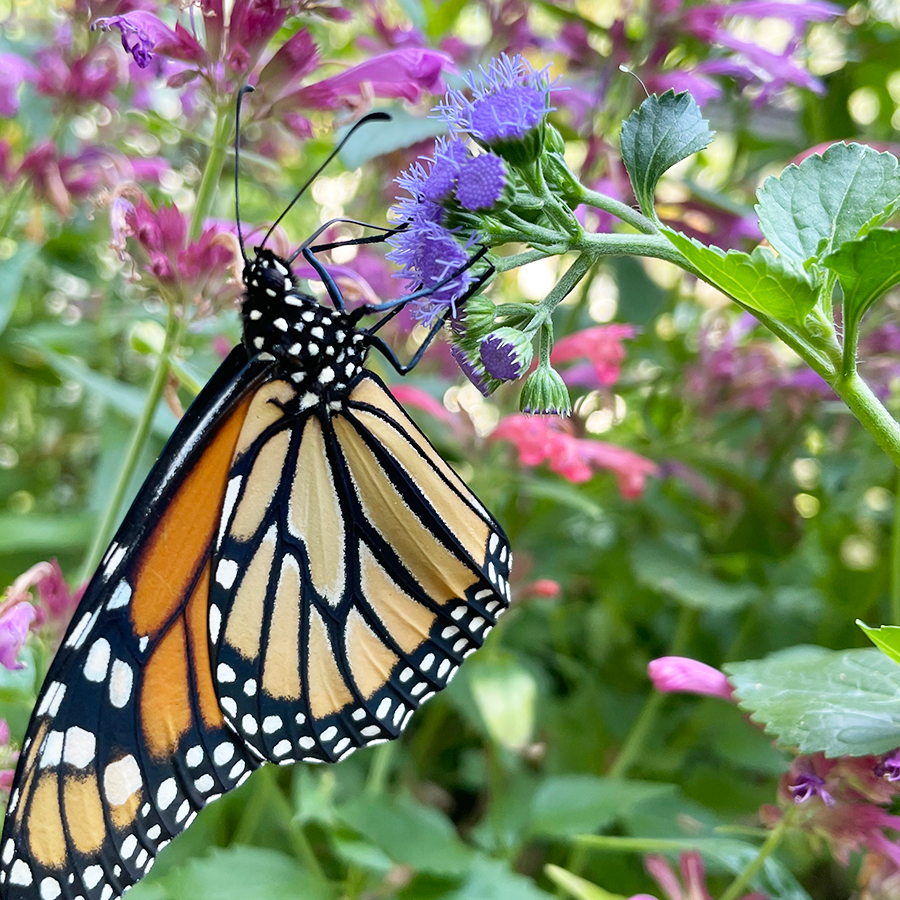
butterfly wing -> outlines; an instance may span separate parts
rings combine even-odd
[[[323,403],[313,394],[301,396],[286,381],[273,381],[257,393],[247,417],[228,482],[222,533],[214,553],[210,603],[213,668],[216,691],[228,722],[259,756],[279,762],[340,760],[358,747],[398,737],[415,708],[449,683],[463,658],[480,646],[509,601],[509,544],[499,525],[439,455],[377,377],[365,371],[345,397]]]
[[[44,683],[24,744],[13,784],[0,850],[0,892],[6,900],[54,900],[58,897],[112,900],[146,873],[160,848],[188,825],[201,807],[245,778],[257,764],[225,725],[216,697],[209,663],[208,592],[211,553],[218,527],[227,474],[255,386],[265,377],[265,365],[239,347],[229,356],[183,418],[134,503],[88,587]]]

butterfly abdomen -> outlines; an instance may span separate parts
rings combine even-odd
[[[268,354],[295,385],[317,393],[341,393],[346,391],[362,369],[368,350],[364,332],[354,326],[346,312],[323,307],[313,298],[294,290],[296,281],[288,263],[263,248],[246,268],[244,275],[247,289],[242,307],[244,342],[251,355]]]

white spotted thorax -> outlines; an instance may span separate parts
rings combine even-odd
[[[314,298],[296,291],[296,280],[288,262],[263,247],[245,266],[243,274],[246,291],[241,310],[244,343],[251,355],[267,355],[276,360],[289,372],[291,381],[300,388],[319,394],[345,392],[362,369],[369,348],[364,332],[353,326],[349,312],[323,307]]]

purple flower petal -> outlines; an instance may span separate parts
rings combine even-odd
[[[523,85],[515,85],[476,100],[472,104],[470,119],[470,131],[475,138],[489,144],[521,138],[534,129],[541,121],[546,111],[545,94],[534,87]]]
[[[470,153],[462,140],[456,140],[448,141],[440,137],[436,142],[434,159],[431,170],[422,187],[421,193],[425,200],[439,203],[449,197],[454,190],[461,166],[470,158]]]
[[[507,181],[506,167],[502,159],[494,154],[486,153],[468,160],[460,168],[456,198],[463,207],[471,211],[490,209],[499,201],[504,192]]]

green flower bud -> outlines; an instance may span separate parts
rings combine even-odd
[[[459,346],[465,351],[477,357],[480,342],[494,327],[495,314],[496,308],[491,299],[481,294],[477,294],[466,301],[458,317],[451,322],[454,344]]]
[[[524,384],[520,397],[520,411],[531,414],[546,414],[564,416],[568,416],[571,410],[571,404],[567,388],[561,376],[550,365],[540,365],[529,377]]]

